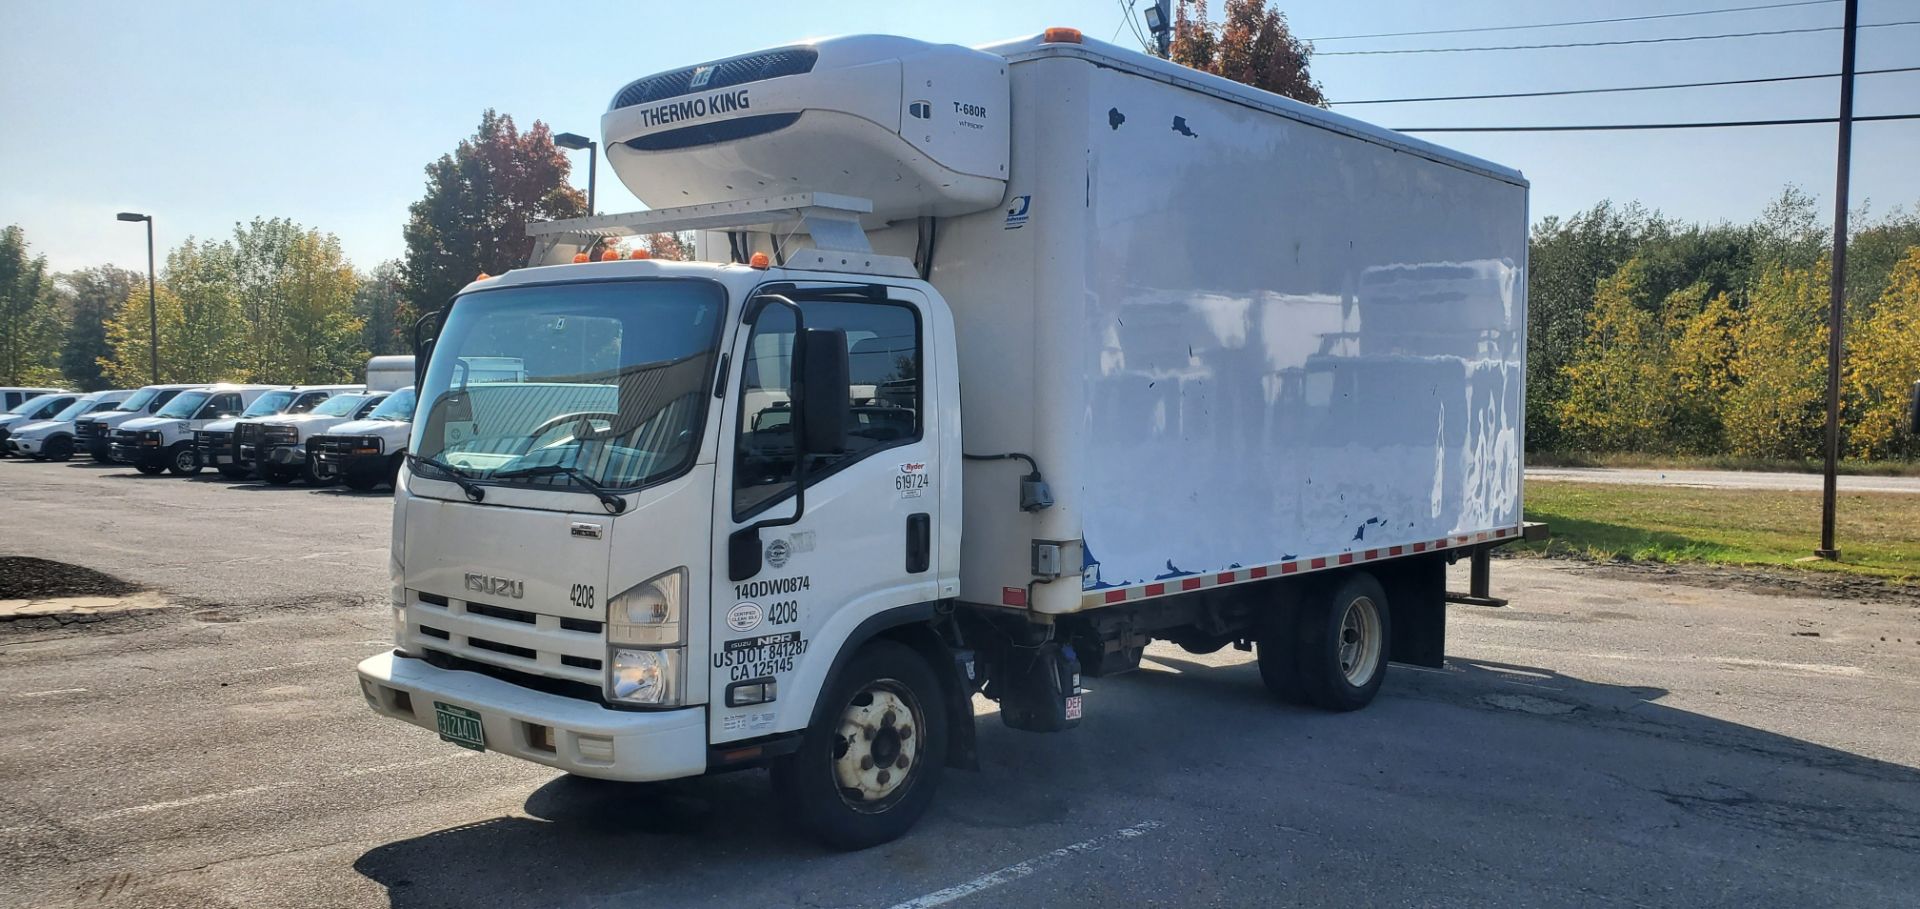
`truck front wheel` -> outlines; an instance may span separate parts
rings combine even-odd
[[[190,476],[200,473],[202,468],[198,455],[191,442],[183,442],[172,446],[167,457],[167,469],[176,476]]]
[[[1282,700],[1342,712],[1360,709],[1372,701],[1385,678],[1390,634],[1390,609],[1382,587],[1371,575],[1354,571],[1309,594],[1296,606],[1297,614],[1276,622],[1260,640],[1259,661],[1262,679],[1271,693]]]
[[[833,848],[852,851],[894,840],[911,828],[930,804],[946,762],[946,713],[940,683],[924,660],[913,650],[896,642],[881,640],[869,643],[849,661],[833,689],[824,695],[798,751],[781,759],[771,768],[775,792],[791,820]]]

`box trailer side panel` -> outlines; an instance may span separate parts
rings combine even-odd
[[[1079,210],[1080,218],[1043,224],[1077,231],[1084,246],[1084,293],[1043,304],[1076,309],[1084,408],[1053,428],[1071,437],[1043,447],[1073,453],[1086,592],[1111,591],[1173,579],[1326,558],[1517,526],[1520,522],[1527,191],[1524,185],[1131,73],[1079,63],[1089,74],[1081,124],[1060,126],[1085,135],[1085,184],[1054,185],[1032,205]]]

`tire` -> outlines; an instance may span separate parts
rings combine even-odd
[[[216,470],[223,476],[230,479],[243,480],[248,478],[253,474],[250,469],[231,464],[216,465]]]
[[[165,458],[167,470],[176,476],[191,476],[200,473],[202,468],[198,455],[191,442],[182,442],[170,447]]]
[[[303,467],[298,468],[300,477],[309,485],[315,487],[325,487],[334,485],[338,482],[338,478],[322,478],[317,471],[317,464],[310,456]]]
[[[104,446],[97,443],[89,445],[89,455],[94,462],[102,464],[111,464],[115,463]]]
[[[947,723],[944,692],[931,667],[912,649],[887,639],[867,643],[847,664],[831,690],[820,699],[799,750],[778,760],[770,769],[776,797],[789,820],[833,849],[858,850],[894,840],[908,831],[926,811],[939,785],[946,761]],[[900,761],[907,761],[904,776],[896,776]]]
[[[262,478],[268,483],[282,486],[289,485],[301,475],[301,469],[275,465],[261,465],[260,470]]]
[[[1354,571],[1320,588],[1321,593],[1301,602],[1293,637],[1294,677],[1305,703],[1326,710],[1344,712],[1360,709],[1373,700],[1386,676],[1391,637],[1390,607],[1380,584],[1368,573]]]
[[[57,436],[48,440],[41,454],[41,460],[50,460],[62,462],[70,460],[74,454],[74,442],[70,437],[62,436]]]
[[[141,473],[150,476],[156,476],[165,473],[168,468],[164,462],[151,463],[147,462],[136,462],[132,465]]]
[[[374,489],[383,481],[383,477],[378,473],[366,471],[347,471],[342,478],[345,485],[349,488],[356,491],[369,491]]]

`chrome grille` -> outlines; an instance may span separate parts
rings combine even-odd
[[[407,640],[402,647],[422,646],[466,661],[593,686],[596,690],[601,684],[605,645],[601,622],[566,621],[563,617],[409,590],[405,610]]]

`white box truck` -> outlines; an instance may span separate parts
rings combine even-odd
[[[860,848],[902,834],[925,809],[945,767],[974,763],[974,695],[998,700],[1001,722],[1021,730],[1061,731],[1092,710],[1079,679],[1130,670],[1156,638],[1197,651],[1257,647],[1262,680],[1281,699],[1348,711],[1372,699],[1391,660],[1438,666],[1444,652],[1447,563],[1472,556],[1482,602],[1486,549],[1520,537],[1528,184],[1516,171],[1059,29],[977,50],[874,35],[825,40],[667,71],[622,87],[603,119],[604,149],[628,188],[655,210],[531,226],[537,266],[475,281],[446,306],[423,359],[408,465],[396,489],[390,569],[395,648],[357,668],[368,706],[468,748],[492,750],[590,777],[659,781],[764,764],[788,813],[830,845]],[[701,262],[621,258],[605,239],[662,230],[700,230]],[[467,360],[518,357],[523,375],[475,380]]]

